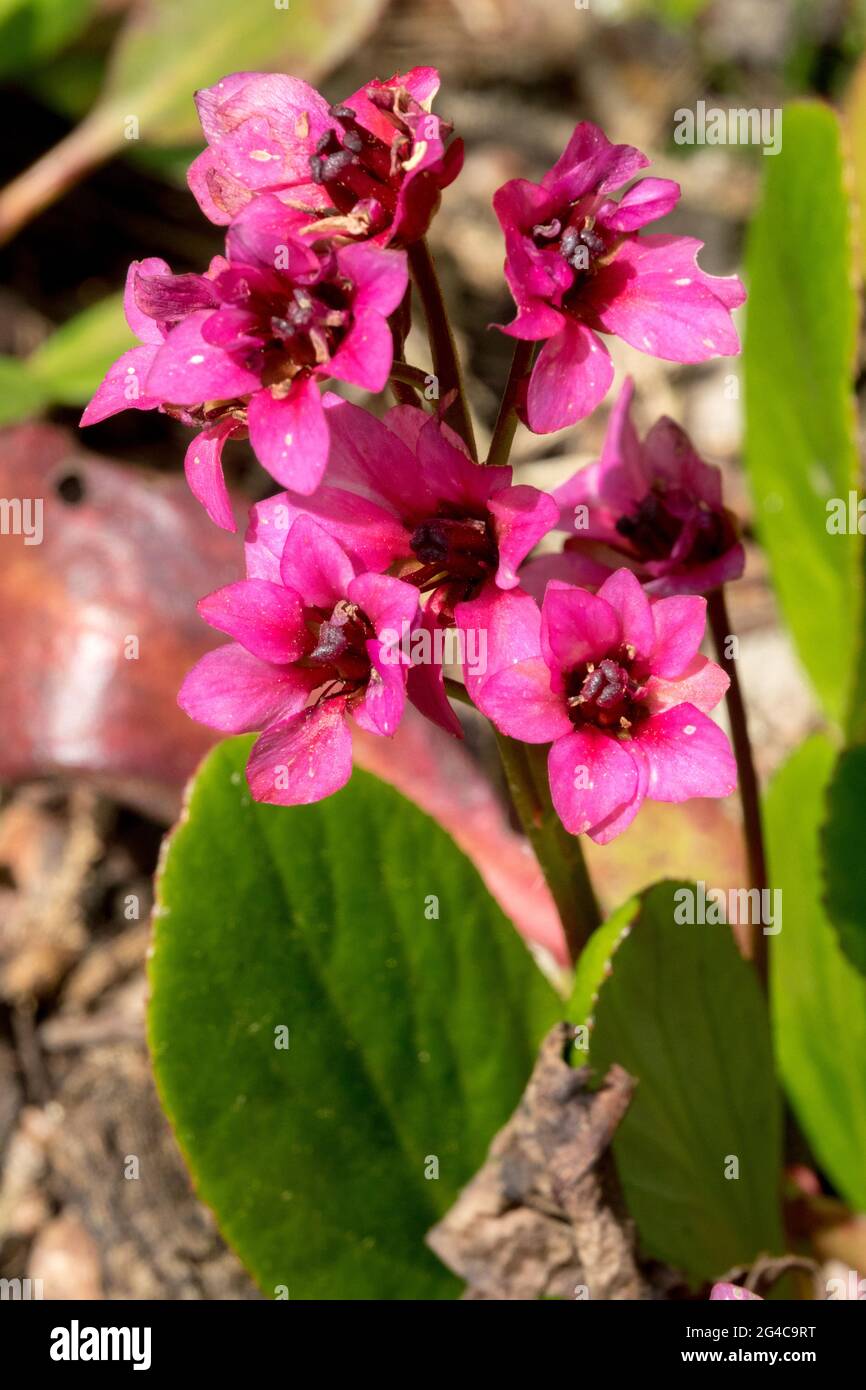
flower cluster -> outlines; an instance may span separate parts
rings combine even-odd
[[[504,735],[547,747],[552,802],[566,830],[605,843],[626,829],[644,801],[727,796],[737,774],[726,736],[709,717],[729,683],[721,668],[701,654],[708,592],[741,573],[744,558],[734,517],[723,506],[719,471],[702,461],[676,423],[660,419],[641,443],[630,419],[633,385],[627,381],[612,412],[601,458],[550,493],[514,480],[508,464],[479,465],[439,410],[428,409],[402,376],[398,404],[377,415],[328,389],[340,382],[376,395],[387,387],[406,334],[410,248],[424,236],[443,190],[460,172],[463,145],[430,109],[440,81],[434,69],[418,68],[367,86],[333,106],[305,83],[284,75],[236,73],[197,96],[207,147],[190,166],[189,183],[205,215],[226,229],[224,250],[202,274],[176,273],[156,258],[129,267],[126,316],[140,343],[114,364],[83,416],[88,425],[126,408],[162,410],[196,430],[184,462],[189,485],[216,525],[236,529],[221,462],[225,442],[243,438],[282,490],[251,508],[245,546],[247,577],[200,601],[202,618],[233,640],[207,654],[189,674],[178,699],[190,716],[223,732],[258,732],[247,774],[255,798],[280,804],[308,804],[339,789],[352,772],[352,725],[374,735],[392,736],[409,701],[432,722],[459,736],[443,659],[418,659],[416,638],[453,634],[485,659],[462,663],[462,692]],[[712,278],[696,266],[696,240],[638,233],[675,206],[680,189],[669,180],[644,178],[612,198],[648,162],[637,149],[612,145],[597,127],[582,122],[541,184],[513,179],[493,198],[506,240],[506,275],[519,311],[506,333],[542,348],[516,389],[515,409],[533,431],[546,433],[585,417],[609,391],[614,369],[597,333],[613,334],[658,357],[688,363],[739,350],[730,312],[745,297],[739,280]]]

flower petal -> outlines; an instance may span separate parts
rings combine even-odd
[[[372,666],[363,699],[352,708],[352,715],[358,726],[368,732],[382,736],[391,737],[397,730],[405,708],[407,669],[403,664],[383,659],[379,642],[369,641],[367,647]]]
[[[464,669],[464,679],[471,698],[478,704],[478,693],[485,682],[498,672],[528,658],[541,658],[541,613],[533,598],[519,590],[501,591],[489,583],[476,599],[456,605],[455,618],[463,631],[472,628],[477,633],[479,651],[483,634],[486,657],[486,671],[474,674]]]
[[[517,571],[532,549],[556,524],[559,518],[559,508],[551,496],[528,485],[518,485],[501,489],[490,497],[487,506],[493,520],[499,555],[496,583],[502,589],[515,588],[519,582]]]
[[[177,698],[180,706],[192,719],[225,733],[241,733],[259,730],[302,709],[321,675],[295,667],[276,667],[260,660],[237,643],[232,642],[206,653],[185,678]]]
[[[211,311],[198,310],[172,328],[155,356],[145,384],[148,393],[168,402],[181,405],[190,405],[212,400],[228,400],[259,389],[259,379],[254,373],[235,363],[228,353],[204,340],[201,330]]]
[[[726,735],[722,729],[693,705],[684,703],[651,717],[637,729],[635,740],[646,758],[649,766],[648,796],[657,801],[680,802],[695,797],[725,797],[735,790],[737,782],[736,764]]]
[[[642,463],[641,447],[630,414],[634,388],[633,378],[627,377],[612,409],[608,422],[601,457],[598,462],[579,469],[569,480],[555,489],[553,494],[562,508],[562,526],[582,539],[608,539],[622,542],[622,538],[616,530],[616,521],[634,508],[647,491],[647,481]],[[575,508],[580,503],[588,508],[588,525],[574,526]]]
[[[301,595],[307,605],[315,607],[328,607],[347,596],[349,587],[354,577],[353,565],[343,549],[325,530],[309,517],[301,516],[291,526],[282,554],[280,570],[283,584]]]
[[[615,207],[615,211],[598,219],[609,229],[622,232],[636,231],[645,225],[670,213],[679,201],[681,194],[680,184],[672,180],[649,177],[640,180],[628,190]]]
[[[717,706],[729,687],[729,678],[721,667],[699,653],[677,679],[668,680],[652,675],[647,682],[644,701],[651,714],[659,713],[683,703],[690,703],[703,712],[708,713]]]
[[[406,252],[399,250],[384,250],[369,243],[355,243],[341,247],[336,254],[338,265],[355,287],[353,305],[356,311],[371,310],[385,318],[400,305],[408,285],[408,268]]]
[[[576,834],[591,832],[610,818],[621,813],[634,802],[638,789],[638,771],[634,760],[622,742],[594,728],[569,733],[552,744],[548,759],[548,770],[552,800],[558,816],[569,833]]]
[[[560,585],[553,581],[547,588],[542,605],[541,640],[543,653],[551,668],[567,672],[587,662],[598,662],[622,644],[622,627],[619,613],[605,600],[582,589]]]
[[[145,392],[145,384],[158,349],[151,344],[130,349],[113,363],[82,415],[80,422],[82,427],[94,424],[126,409],[148,410],[157,408],[161,403],[161,397]]]
[[[328,375],[374,393],[382,391],[388,382],[393,356],[393,338],[387,322],[376,310],[361,309],[354,314],[352,324],[341,345],[323,371]]]
[[[308,647],[308,633],[304,623],[302,598],[294,590],[260,579],[247,579],[219,589],[198,602],[198,611],[209,625],[235,638],[250,652],[261,659],[276,664],[286,664],[298,660]]]
[[[315,377],[295,378],[288,396],[276,399],[269,388],[258,390],[248,404],[248,423],[251,446],[262,465],[284,486],[304,495],[314,492],[322,478],[327,461],[329,441],[328,425]]]
[[[361,609],[370,620],[378,636],[386,629],[402,634],[404,623],[410,630],[418,617],[419,603],[418,591],[415,587],[396,578],[382,574],[364,573],[351,581],[347,590],[347,597]]]
[[[638,657],[644,660],[649,659],[655,648],[657,639],[653,619],[653,610],[640,582],[628,568],[620,568],[604,581],[598,591],[598,597],[606,601],[619,614],[623,642],[634,647]]]
[[[680,676],[690,664],[697,653],[705,633],[707,603],[703,597],[683,595],[659,599],[652,606],[652,618],[655,630],[654,648],[651,660],[651,671],[657,676],[670,679]]]
[[[309,499],[293,492],[283,492],[258,504],[251,510],[246,549],[248,574],[273,579],[279,575],[279,561],[288,531],[298,516],[307,515],[329,533],[361,568],[380,572],[389,568],[395,561],[412,557],[407,533],[402,525],[383,508],[347,490],[321,485]]]
[[[351,736],[346,721],[343,699],[332,699],[303,711],[287,721],[273,725],[264,732],[253,747],[247,766],[247,778],[254,800],[281,805],[310,804],[336,792],[350,779],[352,768]]]
[[[395,413],[390,411],[383,422],[369,412],[336,396],[327,396],[326,415],[330,431],[330,449],[327,468],[327,482],[359,494],[401,518],[434,514],[438,499],[423,481],[421,467],[415,454],[386,424]],[[419,432],[430,418],[419,408],[407,407],[417,419]]]
[[[597,588],[612,573],[612,566],[601,562],[577,550],[566,550],[558,553],[548,553],[537,556],[523,565],[520,571],[520,584],[540,605],[550,581],[559,581],[567,585],[588,588]]]
[[[136,282],[139,276],[159,276],[172,274],[169,265],[162,258],[153,257],[132,262],[128,268],[123,299],[125,316],[131,330],[140,341],[145,344],[160,345],[165,335],[152,317],[141,310],[136,300],[135,289]]]
[[[204,507],[211,520],[218,526],[227,531],[236,532],[237,527],[224,477],[221,460],[224,444],[237,427],[230,417],[217,424],[206,429],[193,438],[186,451],[184,463],[185,476],[193,494]]]
[[[519,661],[478,683],[475,690],[474,702],[500,732],[530,744],[545,744],[569,734],[572,728],[563,697],[551,690],[551,670],[540,656]]]
[[[410,701],[423,716],[456,738],[463,738],[462,725],[449,702],[444,683],[444,670],[441,662],[433,660],[428,662],[417,662],[409,668],[407,679],[407,694]],[[421,627],[428,630],[432,636],[438,628],[434,615],[429,612],[429,604],[427,609],[422,610]]]
[[[598,270],[581,302],[581,310],[593,327],[618,336],[640,350],[666,360],[691,363],[740,352],[739,339],[729,311],[744,300],[745,292],[737,277],[712,277],[696,264],[696,257],[703,244],[693,238],[656,235],[624,240],[613,260]]]
[[[591,122],[585,121],[577,124],[562,155],[543,179],[544,187],[556,189],[558,197],[574,201],[591,191],[607,192],[615,190],[648,164],[648,158],[633,146],[612,144],[600,128]]]
[[[614,368],[608,351],[593,332],[583,324],[568,318],[561,331],[545,343],[534,365],[529,383],[527,401],[527,423],[534,433],[550,433],[573,424],[589,415],[607,394],[614,376]]]

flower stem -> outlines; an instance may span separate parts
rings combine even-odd
[[[488,466],[504,464],[508,461],[518,420],[516,402],[520,385],[528,373],[536,344],[525,340],[517,340],[506,386],[501,402],[486,462]]]
[[[570,963],[574,965],[589,937],[601,921],[601,915],[584,859],[579,838],[568,833],[562,825],[552,805],[547,774],[547,746],[526,745],[498,733],[497,741],[512,799],[525,831],[529,838],[558,910],[564,932]]]
[[[736,761],[751,886],[763,891],[767,886],[767,869],[761,816],[759,787],[748,730],[747,718],[735,659],[728,654],[727,645],[731,633],[724,588],[720,587],[708,597],[708,615],[718,660],[730,680],[726,699],[732,734],[732,741]],[[767,944],[759,923],[751,926],[750,954],[762,981],[767,982]]]
[[[412,400],[406,403],[419,405],[418,392],[423,392],[428,381],[428,375],[423,369],[413,366],[395,358],[392,364],[389,381],[392,386],[403,385],[411,390]]]
[[[425,240],[421,239],[409,247],[409,261],[412,275],[420,296],[426,320],[435,374],[438,379],[440,393],[443,397],[454,391],[456,395],[444,414],[444,419],[461,436],[472,458],[477,461],[477,449],[456,344],[444,303],[441,288],[429,248]]]
[[[547,774],[547,747],[531,746],[497,733],[499,750],[513,803],[559,912],[570,960],[573,965],[601,917],[578,838],[565,831],[552,805]],[[457,395],[445,419],[460,433],[476,462],[477,456],[456,346],[433,263],[425,242],[418,242],[409,249],[410,265],[424,308],[434,365],[442,392],[456,389]],[[487,462],[507,463],[516,424],[513,408],[519,385],[530,363],[534,344],[517,344],[494,435],[494,444]],[[471,703],[464,687],[448,679],[445,686],[450,697]]]
[[[411,329],[412,315],[412,285],[408,285],[400,305],[389,318],[389,325],[391,329],[393,346],[393,357],[389,383],[397,404],[419,406],[420,402],[417,393],[417,380],[406,376],[406,372],[416,373],[424,382],[423,374],[416,369],[407,367],[405,361],[405,343]]]

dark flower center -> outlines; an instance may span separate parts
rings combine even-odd
[[[442,514],[421,521],[413,530],[409,545],[423,568],[408,576],[409,581],[426,588],[449,579],[471,582],[482,581],[496,570],[498,563],[498,548],[488,520],[471,516]]]
[[[624,646],[619,652],[596,663],[585,663],[571,671],[566,678],[566,696],[569,715],[573,723],[578,727],[589,724],[601,729],[626,736],[636,723],[647,715],[642,700],[645,686],[635,673],[635,653],[632,647]]]
[[[368,91],[368,98],[386,114],[394,128],[390,146],[358,124],[355,111],[347,105],[334,105],[328,109],[335,124],[320,137],[310,163],[312,181],[324,186],[335,208],[343,215],[362,210],[372,233],[386,225],[396,207],[395,178],[401,173],[401,164],[410,156],[413,136],[404,116],[410,111],[420,115],[421,109],[404,89],[385,89]]]
[[[681,489],[665,489],[657,485],[643,498],[634,512],[617,519],[616,529],[632,546],[638,558],[645,561],[668,559],[688,527],[689,534],[686,553],[678,557],[678,563],[693,564],[707,563],[725,553],[736,541],[735,525],[726,511],[714,509]]]
[[[320,668],[323,684],[332,683],[331,687],[325,692],[326,696],[358,694],[365,689],[371,672],[371,661],[365,645],[375,634],[372,623],[358,607],[347,600],[340,600],[330,612],[320,608],[306,608],[304,616],[310,635],[310,646],[300,664],[307,667]]]
[[[593,270],[598,259],[608,249],[604,237],[596,230],[593,216],[575,215],[574,209],[569,209],[561,217],[555,216],[547,223],[533,226],[532,233],[535,244],[540,247],[551,246],[555,243],[562,257],[575,272],[575,284],[586,274]]]
[[[349,323],[348,288],[335,284],[321,283],[312,288],[294,287],[290,300],[276,312],[271,312],[264,331],[267,338],[266,352],[280,360],[288,357],[295,368],[318,365],[327,362],[337,349]]]

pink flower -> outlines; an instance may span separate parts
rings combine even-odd
[[[235,530],[220,461],[226,439],[247,435],[260,461],[277,480],[301,494],[313,492],[322,477],[328,452],[328,429],[317,383],[332,377],[377,393],[387,384],[394,349],[386,317],[400,304],[408,282],[405,253],[363,244],[334,247],[302,237],[304,219],[271,196],[261,196],[240,213],[227,233],[227,260],[217,258],[206,275],[171,275],[163,262],[150,261],[131,267],[127,288],[127,317],[145,344],[114,364],[81,419],[88,425],[127,407],[159,408],[203,429],[187,450],[185,469],[192,490],[218,525]],[[133,373],[142,380],[138,399],[128,400],[125,384]]]
[[[748,1301],[762,1301],[760,1296],[743,1287],[730,1283],[718,1283],[712,1286],[710,1294],[710,1301],[723,1301],[727,1300]]]
[[[359,573],[343,549],[312,520],[299,517],[286,538],[278,576],[273,581],[252,577],[219,590],[199,602],[199,610],[207,623],[237,639],[206,654],[185,679],[177,701],[191,717],[226,734],[263,730],[253,748],[247,767],[248,782],[255,800],[285,805],[308,804],[342,788],[352,773],[350,719],[372,734],[392,736],[401,720],[406,698],[407,665],[393,639],[407,623],[411,631],[418,616],[418,591],[397,579],[379,574]]]
[[[287,492],[260,503],[253,509],[247,547],[249,572],[267,578],[274,576],[287,530],[298,515],[312,516],[363,568],[380,571],[391,569],[420,593],[428,596],[422,619],[428,630],[451,625],[462,604],[488,588],[494,592],[516,587],[519,567],[532,548],[556,523],[559,508],[550,496],[528,485],[513,485],[511,467],[480,467],[470,459],[457,436],[426,412],[411,406],[393,407],[382,420],[335,396],[325,397],[331,448],[324,483],[311,498]],[[456,734],[461,729],[443,693],[441,664],[412,667],[409,692],[424,713]]]
[[[197,94],[197,106],[208,146],[189,168],[189,184],[205,214],[215,223],[226,224],[258,193],[269,192],[344,235],[406,245],[424,235],[443,189],[457,177],[463,162],[462,140],[448,141],[452,128],[429,110],[440,84],[437,70],[423,66],[383,81],[376,79],[333,107],[309,84],[283,74],[238,73]]]
[[[634,384],[627,378],[611,416],[600,461],[578,471],[553,493],[562,506],[562,526],[574,534],[565,547],[600,559],[606,552],[612,569],[625,561],[645,583],[649,592],[660,594],[707,592],[742,575],[745,559],[735,516],[723,506],[720,470],[705,463],[696,453],[686,433],[670,418],[659,419],[641,444],[629,416]]]
[[[506,237],[506,276],[518,309],[517,318],[502,331],[522,340],[546,340],[532,371],[525,408],[528,426],[537,433],[552,432],[586,417],[606,395],[613,378],[612,360],[596,333],[614,334],[644,352],[667,360],[692,363],[739,352],[739,341],[729,313],[744,301],[745,292],[739,278],[709,276],[695,264],[702,243],[692,238],[663,235],[637,236],[638,229],[670,212],[680,197],[679,185],[668,179],[645,178],[630,187],[618,203],[609,196],[649,163],[646,157],[634,147],[612,145],[598,127],[585,121],[578,124],[563,155],[538,184],[519,179],[508,182],[495,193],[494,207]]]
[[[729,795],[736,785],[736,768],[726,735],[706,714],[719,702],[729,682],[723,670],[697,652],[705,629],[705,600],[697,596],[675,596],[649,601],[634,573],[622,568],[606,579],[596,594],[554,580],[548,585],[541,609],[521,590],[497,595],[490,591],[462,607],[457,620],[487,628],[488,674],[466,683],[476,704],[503,733],[528,743],[551,744],[547,768],[555,810],[570,834],[588,833],[597,843],[608,843],[631,823],[645,798],[671,802]]]

